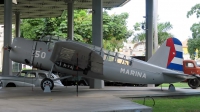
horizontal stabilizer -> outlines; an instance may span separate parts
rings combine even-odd
[[[176,72],[177,73],[172,72],[174,73],[168,72],[163,72],[162,71],[163,75],[167,75],[167,76],[179,78],[186,79],[193,79],[197,77],[190,75],[182,73]]]

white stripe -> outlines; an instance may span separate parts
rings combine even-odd
[[[182,47],[183,46],[179,45],[174,44],[176,52],[177,51],[182,52],[183,50],[182,51]]]
[[[176,64],[183,65],[183,59],[181,58],[174,57],[172,61],[170,62]]]

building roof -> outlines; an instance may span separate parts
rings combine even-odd
[[[133,48],[136,48],[137,46],[145,44],[145,41],[140,41],[142,42],[135,43]]]
[[[16,11],[19,11],[20,13],[20,18],[24,19],[27,18],[37,18],[52,17],[56,17],[61,16],[61,15],[64,10],[67,10],[67,3],[63,1],[68,1],[66,0],[17,0],[17,4],[13,4],[13,13]],[[123,5],[130,1],[131,0],[103,0],[103,7],[105,8],[109,8],[118,7]],[[91,9],[92,7],[92,0],[74,0],[74,9]],[[3,23],[4,19],[4,4],[0,4],[0,23]],[[14,13],[13,16],[13,22],[15,19]]]

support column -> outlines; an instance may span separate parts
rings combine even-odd
[[[15,12],[15,21],[16,19],[15,24],[15,36],[16,38],[20,37],[20,12]],[[15,72],[18,72],[22,70],[22,64],[20,63],[14,63],[17,64],[17,71]],[[13,67],[13,69],[14,69],[14,68]]]
[[[153,0],[146,0],[146,61],[152,56],[153,46]]]
[[[15,18],[16,16],[15,20],[16,18],[15,25],[15,35],[16,37],[20,37],[20,12],[15,12]]]
[[[73,40],[74,34],[74,2],[75,1],[72,0],[68,1],[67,9],[68,11],[68,31],[67,29],[68,33],[68,39]]]
[[[92,0],[92,13],[93,11],[92,16],[92,44],[98,46],[98,47],[102,47],[103,37],[103,0]],[[90,82],[90,88],[97,88],[95,89],[103,88],[104,86],[104,82],[103,80],[95,79],[91,79]]]
[[[4,46],[6,46],[11,45],[12,33],[12,0],[4,0]],[[12,75],[12,65],[11,61],[9,57],[9,52],[8,50],[4,50],[3,59],[3,64],[2,75]]]
[[[154,16],[153,14],[154,21],[153,19],[154,23],[154,53],[157,51],[158,47],[158,36],[157,25],[158,13],[157,15],[158,7],[158,0],[154,0],[154,12],[153,10],[154,14],[153,12]]]
[[[153,48],[153,5],[154,7],[153,3],[154,3],[153,1],[155,0],[146,0],[146,61],[152,56]],[[151,87],[155,87],[155,85],[153,84],[149,84],[146,86]]]

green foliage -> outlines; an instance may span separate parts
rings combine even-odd
[[[104,48],[108,50],[113,51],[118,50],[119,52],[119,49],[123,47],[124,46],[123,42],[125,41],[121,40],[117,40],[114,38],[110,39],[112,40],[103,40],[103,44],[104,42],[103,47]]]
[[[63,38],[67,38],[67,15],[66,10],[62,15],[61,17],[53,18],[30,19],[26,19],[22,20],[21,31],[21,36],[25,38],[34,39],[32,40],[37,40],[43,36],[48,35],[53,35],[58,36]],[[123,47],[123,41],[130,37],[131,36],[133,32],[127,29],[126,22],[127,17],[128,19],[128,13],[124,13],[117,15],[109,15],[105,10],[103,13],[103,36],[104,48],[114,51],[116,47],[116,49]],[[75,10],[74,13],[74,40],[82,42],[91,44],[92,42],[92,14],[87,12],[87,10]]]
[[[140,30],[141,24],[142,23],[137,23],[139,22],[135,23],[134,27],[133,25],[135,31],[140,31],[141,29]]]
[[[189,39],[187,44],[188,46],[188,51],[190,55],[191,60],[192,59],[195,59],[196,55],[195,55],[197,50],[200,51],[200,43],[199,45],[200,41],[200,33],[199,35],[200,29],[200,21],[199,23],[195,23],[191,26],[190,30],[192,31],[192,38]],[[187,16],[188,18],[194,14],[196,14],[197,18],[199,18],[200,14],[200,4],[197,4],[191,8],[190,11],[187,12]],[[200,57],[200,52],[198,52],[197,56]]]
[[[126,24],[126,20],[128,17],[128,13],[123,13],[119,15],[110,15],[112,16],[108,15],[105,11],[103,17],[104,17],[103,21],[104,27],[103,26],[104,32],[103,31],[104,37],[104,39],[107,40],[111,40],[111,38],[116,38],[116,40],[126,39],[130,37],[131,36],[133,32],[128,30]]]
[[[166,22],[164,23],[158,23],[157,30],[158,28],[158,32],[166,32],[172,29],[173,28],[170,22]]]
[[[200,104],[199,99],[200,101],[200,97],[199,96],[185,97],[187,96],[183,97],[179,96],[173,96],[175,97],[161,98],[154,98],[155,102],[155,106],[153,106],[153,100],[150,98],[146,98],[145,105],[148,106],[152,107],[153,111],[154,112],[199,112],[200,108],[199,106]],[[141,104],[143,104],[143,99],[139,100],[134,100],[134,102]]]
[[[194,54],[196,54],[196,50],[200,51],[200,44],[199,46],[200,41],[200,37],[196,38],[191,38],[189,39],[187,44],[188,46],[188,52],[190,55],[190,57],[191,59],[195,59],[196,55]],[[200,56],[200,52],[198,52],[197,56],[199,57]]]
[[[138,23],[139,22],[135,23],[135,25],[133,26],[133,29],[135,34],[136,33],[134,36],[134,37],[132,41],[134,43],[134,42],[144,41],[145,40],[145,31],[143,31],[143,29],[141,29],[141,26],[143,23]],[[137,33],[136,32],[137,32]]]
[[[106,10],[103,15],[103,31],[104,29],[103,34],[104,44],[104,48],[112,51],[115,51],[116,48],[118,50],[123,47],[123,42],[133,34],[133,31],[128,30],[126,24],[126,20],[128,17],[128,13],[123,13],[119,15],[114,15],[116,14],[111,15],[111,16],[107,14]]]
[[[159,45],[163,43],[166,39],[173,36],[172,34],[167,31],[171,30],[173,28],[170,22],[167,22],[163,23],[158,23],[157,27],[158,31],[158,43]],[[133,26],[136,33],[138,31],[140,32],[138,33],[135,35],[134,34],[133,42],[144,41],[145,41],[146,37],[145,32],[146,31],[140,28],[140,26],[144,23],[137,23]]]
[[[146,40],[146,36],[145,32],[139,32],[141,33],[137,33],[134,37],[132,41],[134,44],[134,42],[145,41]]]
[[[188,84],[189,83],[183,82],[176,82],[178,83],[174,83],[172,84],[176,87],[189,87]],[[163,82],[162,87],[169,87],[170,84],[166,83],[164,83]],[[161,87],[161,86],[162,85],[158,86]]]
[[[195,38],[199,37],[200,35],[199,36],[200,26],[200,21],[199,23],[195,23],[191,26],[190,30],[192,31],[192,37]]]
[[[22,20],[22,23],[20,27],[21,31],[21,37],[24,37],[35,40],[39,39],[39,35],[41,35],[43,33],[44,27],[43,28],[44,24],[44,19],[26,19]]]
[[[88,13],[84,10],[76,10],[74,13],[74,33],[75,35],[74,40],[83,42],[88,43],[90,43],[91,45],[92,41],[92,14]]]
[[[199,18],[200,14],[200,9],[199,11],[200,7],[200,4],[196,4],[196,5],[192,7],[190,11],[187,12],[187,16],[188,18],[194,14],[196,14],[196,17]]]

